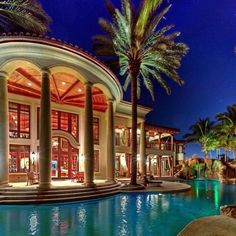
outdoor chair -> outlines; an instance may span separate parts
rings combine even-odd
[[[35,172],[31,171],[29,172],[27,172],[27,186],[30,185],[34,185],[32,184],[38,183],[38,176]]]
[[[144,186],[154,187],[158,187],[162,185],[161,184],[164,182],[158,180],[152,179],[148,179],[147,176],[144,175],[143,178],[143,182]]]
[[[73,172],[72,179],[70,179],[74,182],[79,182],[83,183],[84,181],[84,172]]]

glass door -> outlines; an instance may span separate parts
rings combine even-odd
[[[60,138],[56,137],[54,139],[53,137],[52,146],[52,178],[58,178],[59,176],[59,170],[58,172],[59,166],[59,139]]]
[[[69,178],[72,178],[76,172],[79,172],[79,167],[78,169],[79,165],[78,152],[78,150],[76,149],[71,147],[70,153],[71,161],[71,166],[70,171],[71,169],[69,176]]]
[[[72,178],[75,173],[78,172],[78,149],[76,149],[72,147],[67,139],[60,137],[55,137],[54,139],[53,137],[52,150],[52,178],[64,178],[69,179],[67,178]]]

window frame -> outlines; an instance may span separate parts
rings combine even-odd
[[[16,116],[17,124],[17,129],[11,129],[10,124],[9,127],[9,138],[31,139],[31,106],[27,104],[23,104],[9,101],[8,105],[9,125],[10,123],[10,114],[11,112],[15,112],[17,117]],[[26,113],[28,116],[29,127],[29,131],[25,131],[21,130],[21,122],[22,113],[20,112],[26,112]],[[23,134],[27,135],[25,137],[21,137],[21,135],[25,135]],[[28,108],[26,109],[28,110],[23,109],[23,106]],[[12,133],[16,134],[13,136],[11,136],[11,132]],[[13,107],[14,106],[16,106],[16,108]],[[12,104],[12,107],[11,106]]]

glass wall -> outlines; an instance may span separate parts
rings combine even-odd
[[[126,147],[130,146],[130,129],[128,128],[116,128],[115,131],[115,145],[118,146],[122,146]]]
[[[99,172],[99,150],[94,150],[94,172]]]
[[[9,137],[12,138],[19,138],[30,139],[30,106],[11,102],[9,102]]]
[[[94,117],[93,120],[93,138],[94,144],[100,145],[99,144],[99,118]]]
[[[76,114],[70,113],[54,110],[52,110],[52,115],[51,113],[52,121],[52,129],[55,130],[61,130],[70,133],[78,142],[79,140],[79,116]],[[37,113],[38,119],[38,127],[37,136],[39,139],[39,108]]]
[[[60,137],[54,137],[52,143],[52,177],[55,178],[72,178],[72,177],[74,173],[79,171],[78,167],[79,165],[78,161],[78,156],[79,150],[72,147],[67,139]]]
[[[30,146],[24,145],[10,145],[9,164],[9,172],[12,173],[24,173],[29,171],[30,165]]]

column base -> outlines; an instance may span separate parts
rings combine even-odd
[[[96,187],[96,184],[94,182],[90,182],[82,184],[86,187],[93,187],[91,188]]]
[[[41,190],[47,190],[51,188],[51,182],[42,182],[44,183],[39,183],[38,189]]]
[[[7,183],[3,183],[5,184],[0,184],[0,188],[3,188],[12,187],[14,186]]]

